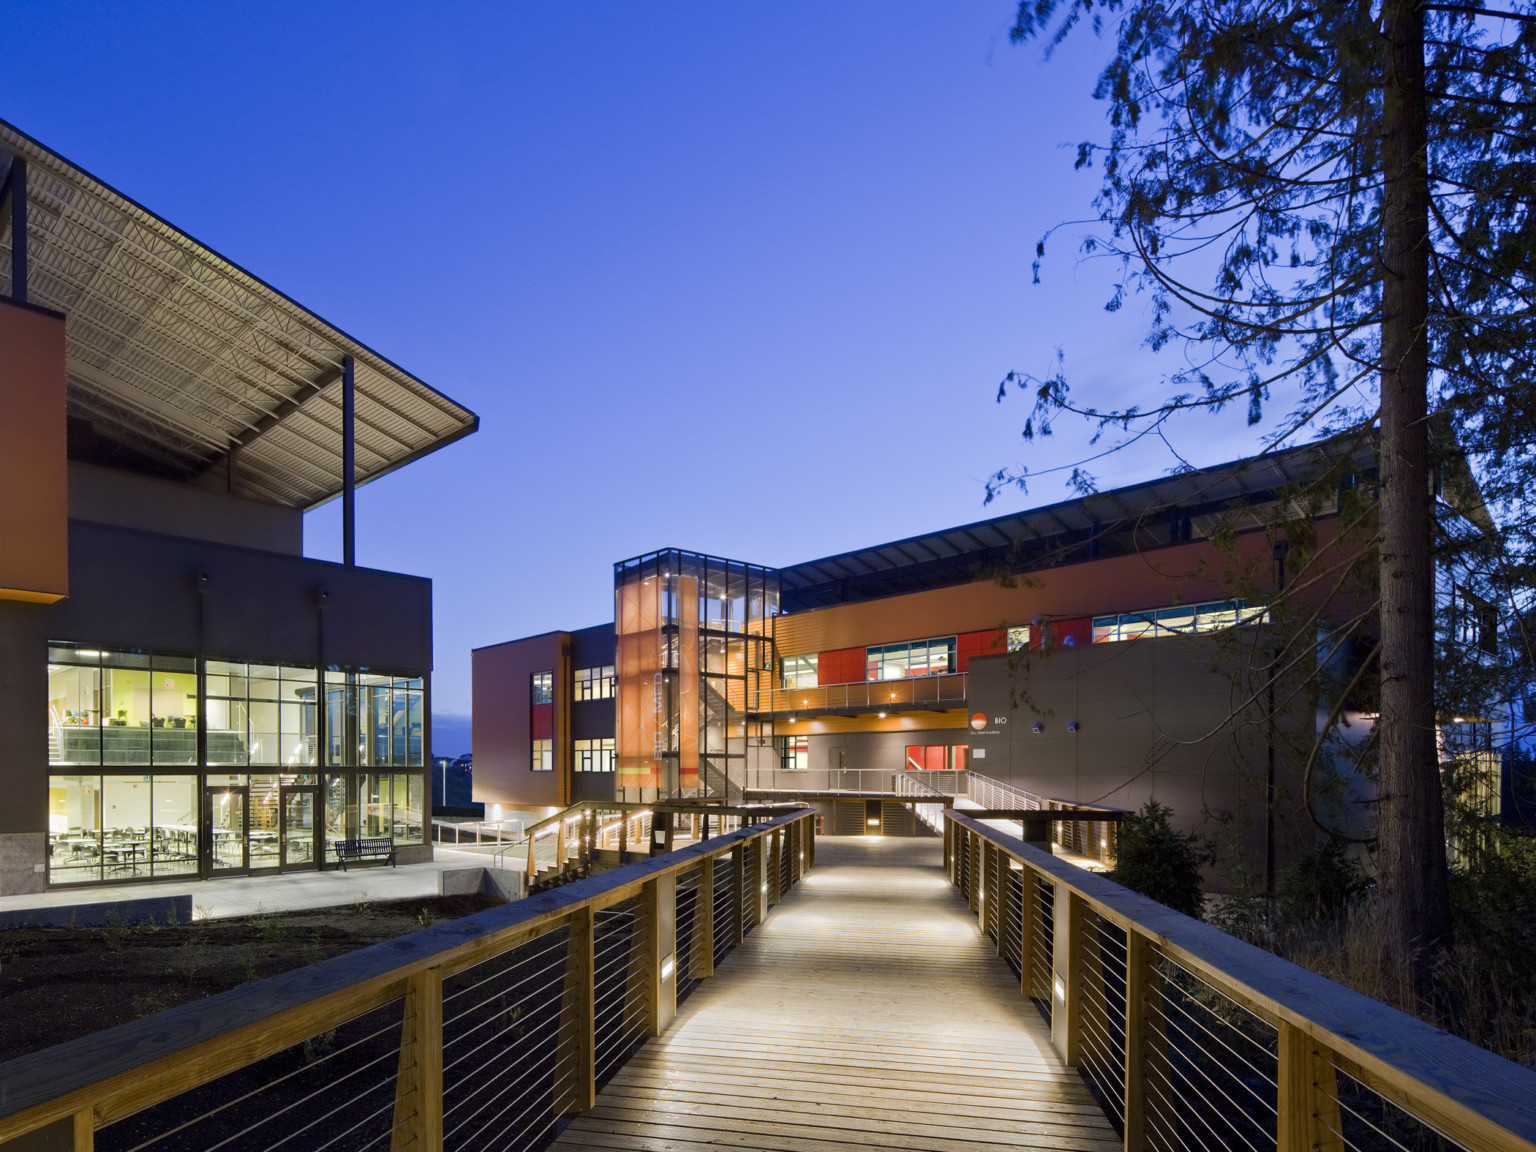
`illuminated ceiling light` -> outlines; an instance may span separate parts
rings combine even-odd
[[[878,718],[884,719],[888,715],[883,711],[878,713]]]

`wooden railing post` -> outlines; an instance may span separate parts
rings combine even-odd
[[[1337,1099],[1336,1076],[1333,1065],[1313,1039],[1295,1025],[1283,1020],[1279,1024],[1277,1152],[1343,1152],[1341,1115]]]
[[[768,847],[768,859],[766,873],[768,888],[766,904],[770,907],[778,904],[782,898],[780,887],[783,845],[782,840],[782,829],[776,829],[767,835]]]
[[[72,1146],[73,1152],[94,1152],[94,1112],[90,1107],[74,1113],[72,1128],[73,1141]]]
[[[817,834],[817,817],[813,815],[806,819],[807,843],[806,868],[813,868],[815,864],[815,857]]]
[[[1133,928],[1128,928],[1126,944],[1125,1015],[1125,1042],[1123,1092],[1124,1110],[1124,1152],[1143,1152],[1147,1148],[1146,1105],[1146,1086],[1148,1063],[1149,1012],[1148,991],[1149,941]]]
[[[1056,881],[1053,902],[1053,942],[1051,1004],[1051,1035],[1053,1045],[1065,1066],[1074,1067],[1078,1065],[1080,1034],[1080,968],[1083,901],[1065,882]]]
[[[647,881],[642,888],[642,918],[646,952],[645,970],[648,974],[646,1001],[648,1035],[659,1036],[676,1014],[676,873],[667,873]]]
[[[700,936],[702,943],[697,974],[700,979],[714,975],[715,928],[714,911],[714,889],[715,857],[704,857],[699,883],[696,889],[696,901],[693,932]]]
[[[952,885],[955,881],[953,834],[954,825],[951,820],[944,818],[941,813],[941,819],[943,838],[943,857],[946,873]]]
[[[756,911],[755,920],[758,925],[765,925],[769,906],[769,867],[770,860],[769,837],[757,836],[753,856],[756,865],[752,881],[752,897]]]
[[[738,843],[731,849],[731,893],[735,912],[733,916],[734,936],[733,945],[738,946],[743,943],[745,936],[745,911],[747,894],[746,889],[747,880],[745,864],[746,844]]]
[[[1038,886],[1035,872],[1028,865],[1024,865],[1021,874],[1020,929],[1020,986],[1022,995],[1029,1000],[1039,995],[1034,985],[1035,924],[1038,912]]]
[[[995,898],[995,894],[989,891],[991,880],[991,864],[995,847],[988,841],[982,838],[979,842],[979,851],[980,868],[973,885],[976,893],[974,904],[979,927],[983,936],[987,936],[989,898]]]
[[[569,928],[568,951],[561,1021],[563,1060],[569,1065],[563,1078],[567,1085],[564,1106],[560,1109],[565,1115],[589,1110],[595,1103],[595,917],[590,903],[572,910]]]
[[[402,1032],[397,1072],[391,1152],[441,1152],[443,1137],[443,981],[441,967],[431,967],[407,978],[403,1007]]]

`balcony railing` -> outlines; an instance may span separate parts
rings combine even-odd
[[[866,711],[897,710],[934,705],[962,707],[967,698],[967,673],[807,687],[762,689],[749,693],[748,711],[760,714],[807,713],[856,709]]]

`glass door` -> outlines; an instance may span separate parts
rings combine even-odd
[[[317,848],[319,788],[310,786],[286,786],[282,788],[281,822],[282,866],[285,870],[313,869],[317,867],[318,854]]]
[[[247,789],[242,787],[206,788],[204,792],[201,872],[206,877],[223,875],[244,874],[249,871],[247,847]]]

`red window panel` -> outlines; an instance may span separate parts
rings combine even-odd
[[[971,657],[975,657],[1006,653],[1006,630],[992,629],[983,631],[960,634],[957,636],[956,649],[958,671],[963,672],[968,671],[968,662]]]
[[[969,747],[965,745],[920,745],[918,746],[906,746],[906,758],[905,769],[914,771],[925,770],[931,771],[965,770],[967,766]]]
[[[553,735],[553,703],[549,704],[539,704],[531,706],[531,738],[536,740],[543,739],[551,739]]]
[[[817,663],[818,685],[857,683],[866,680],[866,648],[860,647],[820,652]]]
[[[1092,617],[1066,620],[1053,621],[1048,624],[1051,648],[1086,647],[1092,643]],[[1037,626],[1031,629],[1031,647],[1040,650],[1043,630]]]

